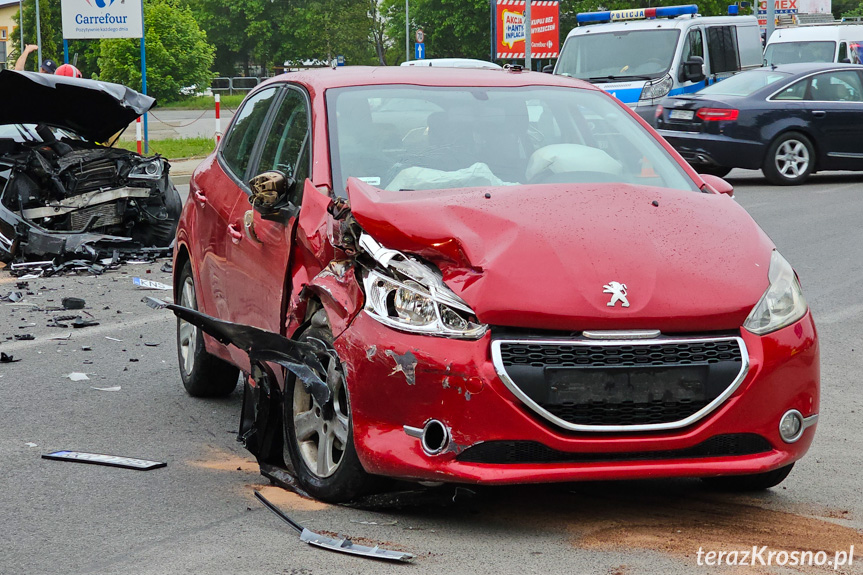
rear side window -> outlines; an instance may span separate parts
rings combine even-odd
[[[830,72],[817,75],[811,79],[811,95],[809,99],[815,101],[838,102],[858,102],[863,101],[863,88],[859,74],[855,71],[848,71]]]
[[[244,180],[255,143],[278,88],[274,87],[260,91],[245,101],[238,112],[230,131],[227,135],[221,152],[223,158],[234,175],[240,179]]]
[[[736,27],[740,64],[741,68],[758,67],[762,65],[763,57],[763,49],[759,29],[757,26],[740,26]]]
[[[734,72],[740,70],[740,63],[738,53],[737,38],[734,26],[714,26],[707,28],[707,39],[711,73],[715,74],[727,72]]]

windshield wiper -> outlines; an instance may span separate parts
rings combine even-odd
[[[623,80],[652,80],[653,77],[645,75],[609,75],[605,76],[588,77],[590,78],[586,79],[590,82],[606,81]]]

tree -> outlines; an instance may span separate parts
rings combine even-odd
[[[207,41],[206,35],[198,26],[191,11],[186,7],[180,7],[177,0],[145,0],[144,9],[147,67],[148,93],[158,99],[172,100],[181,96],[181,88],[189,86],[209,87],[212,77],[210,70],[213,62],[213,48]],[[141,84],[140,63],[140,39],[107,39],[101,41],[101,49],[98,61],[101,69],[100,79],[123,84],[140,89]]]
[[[863,2],[855,5],[853,4],[845,6],[844,10],[840,15],[841,18],[858,18],[863,17]],[[834,6],[835,9],[835,3]],[[836,14],[836,12],[833,13]]]
[[[285,54],[285,59],[296,62],[307,60],[329,60],[338,55],[343,55],[349,64],[370,64],[379,63],[380,59],[375,50],[373,23],[380,17],[374,0],[308,0],[297,3],[293,13],[292,25],[296,42],[291,53]],[[381,34],[381,49],[386,45],[386,41]],[[371,10],[373,3],[375,10]]]

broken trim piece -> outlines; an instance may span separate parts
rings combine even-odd
[[[294,374],[301,382],[306,392],[312,395],[324,411],[332,409],[332,392],[325,382],[316,374],[326,374],[326,369],[322,366],[316,355],[320,348],[316,345],[288,339],[279,334],[249,326],[237,324],[217,319],[195,310],[174,304],[169,304],[154,297],[146,297],[141,300],[153,309],[169,309],[179,318],[197,327],[223,344],[231,344],[247,353],[251,363],[260,362],[270,362],[283,366]]]
[[[333,551],[373,559],[400,562],[411,562],[415,556],[409,553],[383,549],[378,546],[371,547],[355,544],[349,539],[345,537],[340,539],[328,537],[309,530],[293,520],[268,500],[258,491],[254,491],[254,495],[262,504],[279,517],[300,534],[300,540],[314,546]]]

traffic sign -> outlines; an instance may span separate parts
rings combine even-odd
[[[425,52],[424,43],[416,43],[415,46],[415,59],[417,60],[421,60],[425,58]]]
[[[415,37],[416,43],[420,43],[420,44],[424,43],[424,31],[421,29],[417,29],[415,33]]]
[[[337,66],[344,66],[345,64],[345,59],[344,55],[337,55]]]

